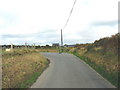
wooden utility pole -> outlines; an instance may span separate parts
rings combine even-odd
[[[63,49],[62,46],[63,48],[63,40],[62,29],[61,30],[61,41],[60,52],[58,53],[62,53]]]
[[[62,29],[61,30],[61,48],[63,45],[63,40]]]

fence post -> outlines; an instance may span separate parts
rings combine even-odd
[[[13,50],[13,44],[11,42],[11,50]]]

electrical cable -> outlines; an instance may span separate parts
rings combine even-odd
[[[63,28],[64,30],[67,25],[72,14],[74,7],[76,3],[76,0],[75,0],[71,10],[68,18]]]

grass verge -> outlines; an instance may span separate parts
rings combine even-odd
[[[26,51],[24,50],[19,52],[18,50],[16,51],[7,53],[6,51],[4,55],[3,53],[2,64],[2,87],[5,88],[29,88],[30,84],[31,86],[41,74],[48,66],[50,62],[49,61],[48,59],[47,59],[37,52],[30,50],[32,51]]]
[[[29,88],[37,79],[43,72],[49,65],[48,64],[50,63],[47,63],[45,67],[44,67],[38,72],[37,72],[33,75],[32,76],[29,80],[27,80],[19,86],[21,88],[18,90],[23,90],[25,88]]]
[[[84,61],[95,70],[101,75],[114,85],[117,87],[119,87],[120,85],[118,82],[118,72],[114,71],[110,72],[106,70],[106,68],[102,65],[98,65],[94,62],[89,59],[88,57],[84,56],[80,56],[79,54],[75,53],[70,53],[78,57]]]

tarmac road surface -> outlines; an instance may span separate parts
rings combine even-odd
[[[65,53],[60,54],[58,53],[40,53],[42,54],[51,61],[50,65],[42,74],[37,80],[31,87],[32,88],[116,88],[111,84],[105,79],[101,76],[94,70],[89,66],[77,57],[73,55]]]

